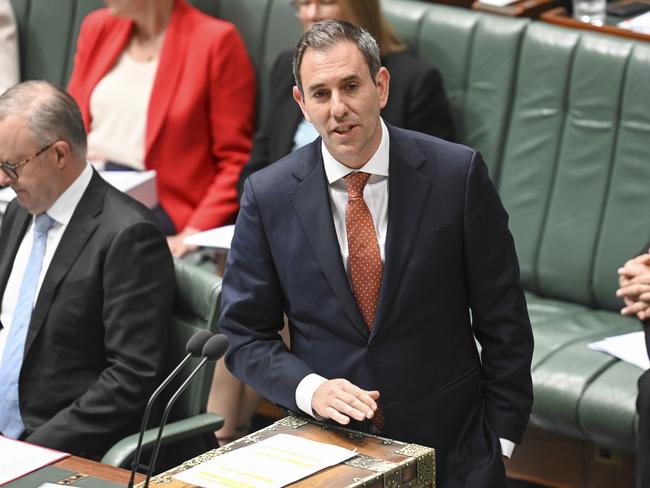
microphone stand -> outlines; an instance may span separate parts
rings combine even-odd
[[[173,405],[189,384],[194,377],[208,360],[212,359],[208,357],[204,357],[196,368],[192,372],[170,399],[165,408],[158,431],[154,449],[144,484],[144,488],[148,488],[149,486],[150,479],[154,470],[161,444],[162,433],[171,409]],[[128,488],[132,488],[130,484]]]

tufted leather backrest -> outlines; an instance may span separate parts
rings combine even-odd
[[[646,190],[650,177],[650,147],[644,141],[650,140],[650,87],[643,80],[650,72],[649,46],[612,37],[565,29],[541,23],[532,23],[526,30],[518,65],[517,84],[513,94],[511,122],[505,142],[498,188],[511,218],[510,226],[515,237],[525,287],[540,294],[600,308],[616,309],[620,305],[614,294],[616,287],[616,269],[630,256],[638,252],[650,234],[650,193]]]

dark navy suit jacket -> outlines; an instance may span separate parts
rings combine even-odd
[[[236,375],[273,401],[296,412],[295,389],[309,372],[329,378],[344,377],[362,388],[380,390],[387,437],[436,447],[439,486],[499,486],[504,481],[498,437],[520,442],[532,404],[530,365],[533,344],[513,241],[507,227],[507,217],[480,155],[471,149],[422,134],[389,126],[390,142],[388,223],[383,280],[374,328],[369,333],[356,304],[341,257],[334,227],[319,139],[248,178],[223,281],[221,328],[232,341],[226,364]],[[278,334],[283,325],[283,312],[288,318],[291,335],[291,352],[287,349]],[[478,353],[474,337],[482,344],[482,355]]]

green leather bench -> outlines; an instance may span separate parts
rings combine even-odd
[[[566,438],[633,454],[636,442],[636,381],[642,371],[602,353],[588,350],[587,343],[607,336],[641,329],[639,322],[618,316],[619,302],[614,295],[617,284],[616,269],[650,240],[650,44],[518,19],[410,0],[383,0],[387,15],[415,53],[435,65],[442,71],[452,108],[458,140],[482,151],[510,216],[510,225],[516,241],[536,344],[532,368],[535,396],[531,425]],[[20,26],[23,78],[44,78],[64,84],[70,72],[78,27],[86,12],[101,5],[101,0],[12,0]],[[268,74],[277,53],[293,46],[301,31],[288,0],[206,0],[191,2],[208,12],[234,22],[241,31],[258,74],[258,114],[265,107]]]

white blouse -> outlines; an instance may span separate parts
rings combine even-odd
[[[96,85],[90,99],[90,111],[92,119],[88,136],[89,153],[101,156],[105,160],[129,166],[139,170],[144,169],[145,135],[149,102],[158,65],[158,58],[144,62],[136,61],[124,51],[111,71]]]

